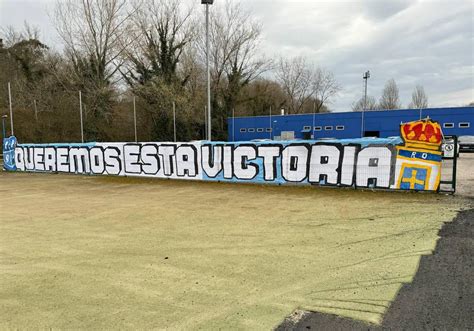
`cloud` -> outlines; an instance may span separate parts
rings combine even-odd
[[[44,43],[59,47],[60,40],[50,19],[49,14],[54,6],[54,0],[0,0],[0,29],[8,26],[12,26],[19,30],[23,29],[25,22],[34,27],[40,28],[40,37]]]
[[[413,5],[417,1],[409,0],[401,0],[381,1],[374,0],[370,1],[362,2],[362,12],[368,16],[371,19],[378,21],[385,20],[395,15]]]
[[[243,7],[249,9],[252,15],[263,23],[263,35],[262,52],[274,57],[279,55],[290,56],[303,55],[316,64],[333,71],[343,90],[332,105],[333,110],[340,111],[350,110],[351,103],[362,95],[363,87],[362,73],[369,69],[372,74],[369,84],[369,93],[378,97],[387,79],[394,78],[399,85],[402,102],[406,106],[410,101],[411,93],[416,84],[423,84],[433,106],[462,105],[473,101],[474,79],[474,22],[474,2],[467,0],[336,0],[331,1],[299,0],[241,0]],[[52,0],[0,0],[0,26],[11,24],[20,28],[24,20],[40,26],[45,42],[59,46],[57,35],[47,15],[47,7],[51,8]],[[225,0],[216,0],[215,6],[220,6]]]
[[[253,13],[263,21],[265,36],[264,49],[271,54],[296,55],[304,55],[317,64],[332,70],[344,89],[332,106],[337,111],[349,111],[351,103],[362,95],[363,87],[362,74],[367,70],[371,70],[372,77],[369,81],[369,93],[378,97],[386,81],[391,78],[395,79],[399,85],[402,102],[406,106],[410,101],[411,93],[416,84],[423,84],[434,106],[461,105],[471,101],[472,93],[465,92],[474,90],[474,71],[473,60],[474,30],[472,19],[474,14],[473,3],[469,1],[331,1],[255,1],[247,1]]]

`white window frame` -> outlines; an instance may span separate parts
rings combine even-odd
[[[460,122],[458,125],[458,127],[462,129],[469,128],[470,128],[470,122]]]
[[[443,128],[453,128],[455,127],[454,123],[443,123]]]
[[[333,126],[325,126],[324,129],[326,131],[332,131],[333,130]]]
[[[246,133],[247,131],[247,129],[245,128],[240,128],[240,133]]]
[[[264,132],[264,129],[262,128],[257,128],[257,132],[260,133]]]
[[[314,131],[321,131],[324,129],[320,126],[315,126],[314,129]]]
[[[345,130],[345,126],[343,125],[338,125],[340,126],[336,126],[336,130],[338,131],[342,131]]]
[[[303,130],[307,131],[305,130],[311,130],[311,126],[305,126],[304,125]]]
[[[247,132],[252,133],[256,132],[255,131],[255,128],[248,128]]]

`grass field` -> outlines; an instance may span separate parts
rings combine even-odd
[[[110,328],[147,329],[151,328],[188,329],[271,329],[297,308],[332,313],[378,323],[403,282],[409,282],[416,272],[420,255],[429,253],[435,246],[438,230],[443,222],[451,220],[460,206],[453,198],[430,194],[410,194],[288,187],[274,187],[115,178],[36,174],[0,173],[1,212],[0,217],[0,328]]]

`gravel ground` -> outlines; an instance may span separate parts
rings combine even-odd
[[[457,195],[461,196],[466,197],[474,198],[474,153],[462,153],[458,159],[457,182]]]

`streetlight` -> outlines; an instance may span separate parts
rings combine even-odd
[[[370,71],[366,71],[364,74],[363,78],[365,81],[365,86],[364,103],[364,109],[366,109],[367,105],[367,88],[368,80],[370,77]]]
[[[211,100],[210,81],[210,77],[209,54],[209,5],[213,4],[214,0],[201,0],[201,4],[207,5],[206,6],[206,59],[207,81],[207,99],[208,133],[208,140],[211,141],[211,127],[212,123],[211,118]]]
[[[367,90],[368,80],[370,77],[370,71],[366,71],[364,74],[363,78],[365,82],[364,104],[362,111],[361,131],[361,138],[364,137],[364,119],[365,111],[367,107]]]

